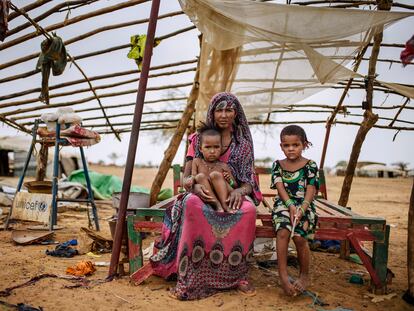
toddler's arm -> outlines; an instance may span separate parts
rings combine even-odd
[[[185,177],[183,183],[184,188],[188,191],[192,190],[193,187],[195,182],[194,177],[197,175],[198,171],[198,166],[199,160],[198,158],[194,158],[192,161],[191,174]]]
[[[223,176],[228,183],[229,183],[232,188],[237,187],[237,185],[236,180],[232,174],[230,169],[228,165],[224,163],[222,163],[223,172]]]

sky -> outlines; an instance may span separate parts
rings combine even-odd
[[[362,148],[359,160],[381,162],[388,164],[401,161],[410,163],[409,167],[414,168],[413,131],[401,131],[394,139],[395,131],[374,128],[368,134]],[[197,37],[198,31],[194,30],[177,37],[185,42],[185,49],[172,40],[166,40],[154,49],[152,61],[153,65],[194,58],[199,55],[199,50]],[[332,127],[325,166],[332,167],[341,160],[348,160],[358,128],[357,126],[336,125]],[[140,131],[136,160],[136,164],[159,164],[169,143],[169,138],[158,131]],[[279,145],[279,134],[284,125],[251,126],[256,159],[269,157],[273,159],[283,158]],[[115,152],[118,156],[116,163],[122,166],[126,160],[130,135],[124,132],[121,143],[112,135],[103,135],[100,143],[85,149],[89,161],[96,162],[101,160],[111,164],[110,154]],[[377,70],[380,80],[414,85],[414,66],[410,65],[404,68],[399,64],[379,64]],[[126,63],[130,67],[130,60],[126,59],[124,51],[117,53],[112,53],[98,59],[99,63],[95,64],[90,61],[79,61],[80,65],[87,70],[89,76],[108,72],[108,66],[118,66],[123,69]],[[383,42],[404,44],[414,33],[414,17],[409,17],[390,26],[385,30]],[[321,124],[303,126],[313,146],[305,152],[304,156],[319,162],[321,155],[325,132],[325,126]],[[34,52],[43,38],[39,38],[10,49],[0,51],[0,63],[27,54],[27,51]],[[117,22],[149,17],[150,3],[133,7],[116,13]],[[328,90],[305,99],[303,103],[336,105],[342,92],[341,90]],[[23,79],[16,83],[0,84],[0,94],[39,86],[39,76],[28,79]],[[72,55],[77,55],[85,52],[85,48],[92,50],[107,46],[108,38],[103,34],[94,37],[93,47],[84,47],[82,43],[71,45],[68,49]],[[374,105],[398,105],[403,103],[403,98],[391,95],[387,97],[376,93],[374,97]],[[110,38],[111,42],[118,40],[128,41],[132,30],[137,33],[146,33],[146,26],[142,25],[128,30],[121,30]],[[285,114],[275,115],[273,120],[284,121],[293,120],[322,119],[306,114]],[[354,91],[345,100],[344,104],[359,105],[365,97],[362,91]],[[178,2],[161,0],[160,14],[180,9]],[[177,79],[181,82],[193,82],[194,71],[179,76],[172,81],[165,78],[162,82],[168,84],[177,83]],[[170,32],[171,19],[158,22],[156,37]],[[389,58],[398,59],[400,49],[385,48],[381,50],[379,58]],[[59,35],[66,38],[74,37],[82,24],[58,31]],[[0,124],[0,135],[22,135],[15,130]],[[399,118],[409,121],[414,121],[414,110],[404,110]],[[184,157],[184,143],[182,143],[173,162],[182,164]],[[48,25],[62,20],[64,13],[42,21],[43,25]],[[186,15],[173,19],[176,24],[191,25]],[[65,77],[80,78],[73,66],[65,71]],[[0,78],[14,72],[16,67],[0,70]],[[21,72],[34,68],[36,60],[21,64],[26,69]],[[93,20],[97,27],[108,22],[105,18],[97,18]],[[380,115],[392,118],[396,111],[385,112]],[[367,73],[367,62],[361,65],[360,73]],[[14,1],[15,5],[24,6],[31,1]],[[135,94],[125,96],[125,101],[135,101]],[[115,2],[117,1],[97,1],[97,6]],[[18,18],[12,21],[12,26],[22,23],[22,19]],[[146,96],[146,100],[154,98],[154,92],[149,92]],[[58,83],[60,78],[53,76],[53,82]],[[40,10],[31,13],[38,16]],[[78,11],[74,10],[73,15],[79,15]],[[398,2],[410,4],[408,0]],[[362,120],[349,118],[344,120]],[[153,86],[151,79],[148,86]],[[185,93],[190,88],[183,88]],[[59,1],[53,1],[54,5]]]

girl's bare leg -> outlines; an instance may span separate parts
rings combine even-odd
[[[297,291],[303,292],[307,287],[309,283],[309,273],[310,257],[310,253],[309,246],[305,238],[297,236],[294,236],[293,239],[296,246],[298,257],[300,268],[300,272],[299,279],[295,281],[293,285]]]
[[[228,184],[221,172],[220,172],[215,171],[210,173],[210,179],[218,199],[224,211],[228,212],[230,210],[226,201],[228,197],[229,193],[228,188]]]
[[[290,283],[288,274],[287,265],[287,260],[288,246],[290,238],[290,231],[286,229],[281,229],[277,231],[277,239],[276,246],[277,254],[278,270],[281,281],[282,288],[287,296],[293,296],[297,294],[295,287]]]
[[[195,182],[202,185],[209,191],[210,195],[214,198],[214,202],[213,203],[216,208],[217,211],[223,211],[223,209],[220,202],[217,197],[214,190],[213,189],[208,176],[202,173],[200,173],[195,176]]]

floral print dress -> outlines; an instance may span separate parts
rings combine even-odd
[[[314,185],[317,190],[319,186],[318,169],[317,165],[313,160],[309,160],[303,167],[295,171],[284,170],[278,161],[274,161],[272,168],[270,189],[276,189],[276,184],[282,182],[286,191],[297,207],[301,206],[304,199],[307,185]],[[289,211],[280,197],[276,196],[272,213],[272,220],[276,232],[281,229],[293,230],[289,215]],[[314,202],[312,201],[310,205],[306,210],[305,214],[295,228],[294,236],[300,236],[305,237],[313,231],[316,225],[317,219]]]

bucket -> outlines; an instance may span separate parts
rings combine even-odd
[[[147,208],[149,207],[150,195],[145,193],[137,192],[130,192],[129,197],[127,208],[127,210],[133,211],[134,210],[138,208]],[[118,209],[120,204],[121,192],[114,192],[112,196],[112,203],[114,208]]]

